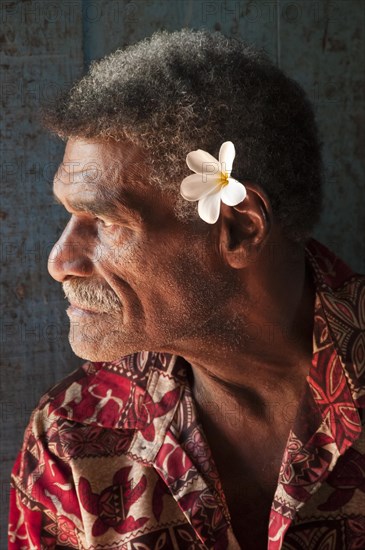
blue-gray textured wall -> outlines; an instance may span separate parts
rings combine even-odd
[[[23,438],[23,432],[31,411],[42,393],[81,362],[73,355],[67,342],[68,320],[64,312],[65,305],[59,285],[51,280],[46,269],[47,254],[66,220],[65,213],[52,201],[51,184],[53,175],[62,155],[63,145],[50,137],[40,128],[37,114],[40,104],[52,99],[57,91],[67,86],[82,73],[92,59],[99,58],[115,49],[135,42],[159,29],[175,30],[184,26],[220,30],[227,35],[243,39],[264,48],[279,66],[302,84],[314,104],[323,142],[326,171],[325,212],[315,235],[359,271],[365,271],[364,174],[364,46],[365,0],[262,0],[258,1],[236,0],[65,0],[27,0],[9,1],[1,0],[1,32],[2,66],[1,93],[4,116],[1,128],[1,165],[2,179],[0,212],[1,224],[1,395],[0,399],[1,485],[2,536],[0,547],[5,548],[9,473]]]

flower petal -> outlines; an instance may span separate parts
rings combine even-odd
[[[219,164],[220,162],[222,172],[231,173],[234,159],[235,159],[235,149],[234,145],[231,141],[227,141],[222,144],[220,148],[219,155]]]
[[[213,174],[218,173],[219,169],[219,164],[217,160],[213,156],[206,152],[202,150],[198,149],[187,154],[186,160],[187,164],[190,169],[196,173],[203,174],[201,173]]]
[[[228,178],[229,182],[227,186],[223,187],[221,194],[221,199],[223,203],[229,206],[235,206],[244,200],[247,194],[245,186],[243,184],[232,178]]]
[[[218,186],[220,182],[219,178],[215,175],[197,174],[192,174],[184,178],[180,186],[180,192],[184,199],[191,201],[195,201],[199,200],[207,195],[213,191]]]
[[[199,200],[198,205],[198,213],[202,220],[210,224],[214,224],[218,219],[220,213],[221,191],[211,193]]]

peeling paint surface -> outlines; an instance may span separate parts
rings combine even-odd
[[[264,48],[277,64],[304,87],[314,105],[324,147],[325,175],[325,212],[314,234],[357,270],[365,272],[364,157],[365,2],[361,0],[299,0],[295,1],[279,0],[257,1],[237,0],[68,0],[64,2],[49,2],[45,0],[18,0],[1,4],[1,99],[4,116],[1,128],[1,165],[2,175],[0,211],[2,268],[0,282],[1,322],[1,417],[0,432],[2,455],[2,526],[7,524],[7,500],[9,473],[22,440],[24,429],[32,410],[42,393],[81,362],[72,353],[67,340],[68,326],[64,300],[59,286],[49,276],[46,267],[48,254],[67,218],[61,208],[52,202],[51,180],[64,151],[62,144],[46,135],[38,120],[39,106],[79,76],[92,60],[139,40],[159,29],[175,30],[184,27],[216,29]],[[6,548],[3,537],[0,547]],[[0,531],[5,538],[6,528]]]

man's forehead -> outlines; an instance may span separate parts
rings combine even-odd
[[[93,140],[79,139],[69,138],[66,144],[63,161],[68,162],[74,162],[78,160],[85,160],[85,158],[94,158],[96,161],[100,156],[100,149],[103,145],[103,142],[97,140]]]
[[[130,203],[131,207],[135,209],[140,201],[141,191],[145,195],[148,182],[148,176],[142,150],[131,143],[119,142],[112,140],[69,139],[66,145],[63,160],[54,176],[54,192],[56,196],[63,197],[78,194],[95,194],[107,197],[109,201],[117,201],[125,204]]]
[[[71,176],[75,175],[80,182],[80,176],[85,178],[86,183],[89,183],[93,172],[95,178],[97,172],[99,177],[104,183],[122,175],[124,172],[133,177],[133,175],[146,173],[145,154],[133,144],[124,142],[78,139],[69,139],[66,145],[63,160],[58,170]]]

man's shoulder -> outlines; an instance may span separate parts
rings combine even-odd
[[[358,273],[353,270],[342,260],[322,244],[312,239],[307,248],[307,252],[314,275],[317,294],[324,309],[325,314],[330,327],[334,324],[334,328],[340,330],[342,325],[342,333],[347,330],[347,333],[360,333],[364,334],[365,326],[365,274]]]
[[[352,396],[356,404],[361,407],[365,407],[365,275],[355,272],[342,260],[318,241],[312,240],[307,249],[312,267],[315,275],[317,296],[315,316],[316,316],[316,346],[321,349],[333,343],[350,384]]]

